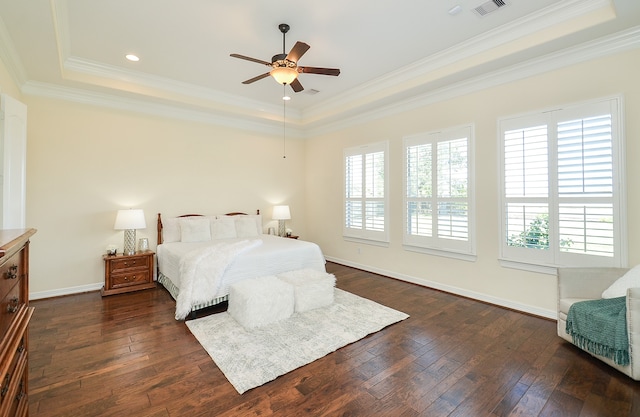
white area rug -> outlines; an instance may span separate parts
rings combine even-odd
[[[332,305],[300,313],[296,313],[288,319],[248,331],[239,324],[226,312],[186,322],[189,328],[230,382],[240,394],[248,390],[273,380],[279,376],[322,357],[348,344],[356,341],[389,325],[408,318],[406,314],[339,289],[335,289],[335,299]]]

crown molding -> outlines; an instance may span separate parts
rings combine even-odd
[[[495,50],[515,40],[522,39],[550,29],[557,25],[562,25],[575,19],[603,9],[613,10],[609,0],[570,0],[553,5],[482,34],[463,43],[444,50],[378,78],[365,83],[358,87],[344,92],[334,98],[329,102],[320,103],[307,109],[303,113],[303,119],[307,122],[324,119],[335,112],[337,107],[347,111],[357,103],[371,97],[383,97],[397,94],[399,87],[405,84],[407,89],[414,86],[414,80],[440,72],[468,60],[474,59],[481,55]]]
[[[353,112],[354,115],[339,115],[329,121],[325,120],[312,123],[287,119],[287,134],[293,138],[305,138],[317,136],[372,121],[485,89],[594,59],[615,54],[640,47],[640,25],[593,41],[571,47],[542,57],[527,61],[435,90],[412,98],[400,99],[377,106],[369,111]],[[102,93],[92,92],[80,89],[30,81],[22,85],[22,93],[29,95],[40,96],[152,115],[213,124],[275,136],[282,134],[282,118],[274,120],[258,116],[239,115],[226,112],[191,109],[179,104],[158,103],[147,99],[135,99]]]
[[[237,109],[237,113],[248,114],[258,114],[270,118],[281,118],[282,110],[281,106],[270,104],[226,93],[196,85],[158,76],[141,73],[86,60],[71,57],[66,59],[64,65],[67,79],[88,82],[86,76],[99,80],[98,85],[103,84],[103,80],[108,80],[115,88],[123,91],[138,92],[154,97],[195,105],[206,108],[227,110],[231,108]],[[288,109],[287,114],[288,119],[299,121],[302,113],[296,109]],[[83,74],[75,78],[74,74]]]
[[[47,83],[29,81],[22,86],[22,92],[27,95],[43,97],[130,112],[140,113],[158,117],[210,124],[275,136],[281,136],[283,132],[283,119],[271,120],[259,118],[251,118],[228,113],[204,111],[185,107],[180,105],[158,103],[146,99],[126,98],[121,96],[89,91],[83,89],[66,87]],[[299,138],[303,136],[301,129],[294,123],[287,120],[286,129],[287,137]]]
[[[28,77],[17,52],[14,47],[13,42],[7,30],[4,22],[0,16],[0,60],[5,64],[8,72],[17,86],[21,86],[27,81]]]
[[[432,91],[412,98],[397,100],[366,112],[362,112],[354,116],[337,119],[331,123],[323,122],[312,125],[306,124],[304,132],[306,137],[312,137],[362,124],[443,101],[469,94],[485,89],[515,81],[595,59],[616,54],[640,47],[640,25],[635,27],[592,41],[561,50],[545,56],[527,61],[441,88]]]

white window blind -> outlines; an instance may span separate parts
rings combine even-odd
[[[592,103],[571,106],[544,113],[501,120],[502,152],[502,198],[502,256],[503,260],[552,266],[623,266],[626,262],[626,242],[623,186],[623,144],[619,134],[621,122],[620,99],[615,98]]]
[[[388,146],[386,142],[346,149],[344,153],[345,167],[344,177],[345,181],[344,219],[343,236],[348,237],[369,240],[388,242],[387,218],[388,214],[387,187],[387,160]]]
[[[466,126],[437,132],[424,133],[404,138],[405,187],[404,204],[405,209],[403,242],[406,249],[412,250],[421,249],[470,255],[475,253],[473,240],[472,213],[472,164],[470,158],[472,147],[472,126]]]

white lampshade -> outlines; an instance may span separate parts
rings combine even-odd
[[[146,223],[143,210],[139,209],[129,209],[127,210],[119,210],[117,214],[114,229],[119,230],[125,230],[124,235],[124,244],[123,253],[126,255],[133,255],[135,251],[136,229],[146,229]]]
[[[126,210],[118,210],[115,222],[114,229],[118,230],[139,229],[146,229],[146,223],[143,209],[128,209]]]
[[[280,84],[289,84],[294,81],[297,77],[298,73],[296,69],[289,67],[276,67],[270,71],[270,75]]]
[[[272,219],[275,220],[287,220],[291,219],[290,210],[288,205],[280,205],[278,206],[274,206],[273,211]]]

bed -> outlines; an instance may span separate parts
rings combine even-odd
[[[264,234],[261,216],[258,211],[255,215],[236,212],[211,216],[191,214],[170,218],[163,218],[158,212],[157,229],[158,233],[157,260],[157,281],[164,286],[176,301],[176,319],[181,320],[188,316],[195,317],[197,310],[216,305],[227,300],[230,285],[241,280],[306,268],[325,272],[325,259],[318,245],[310,242]]]

